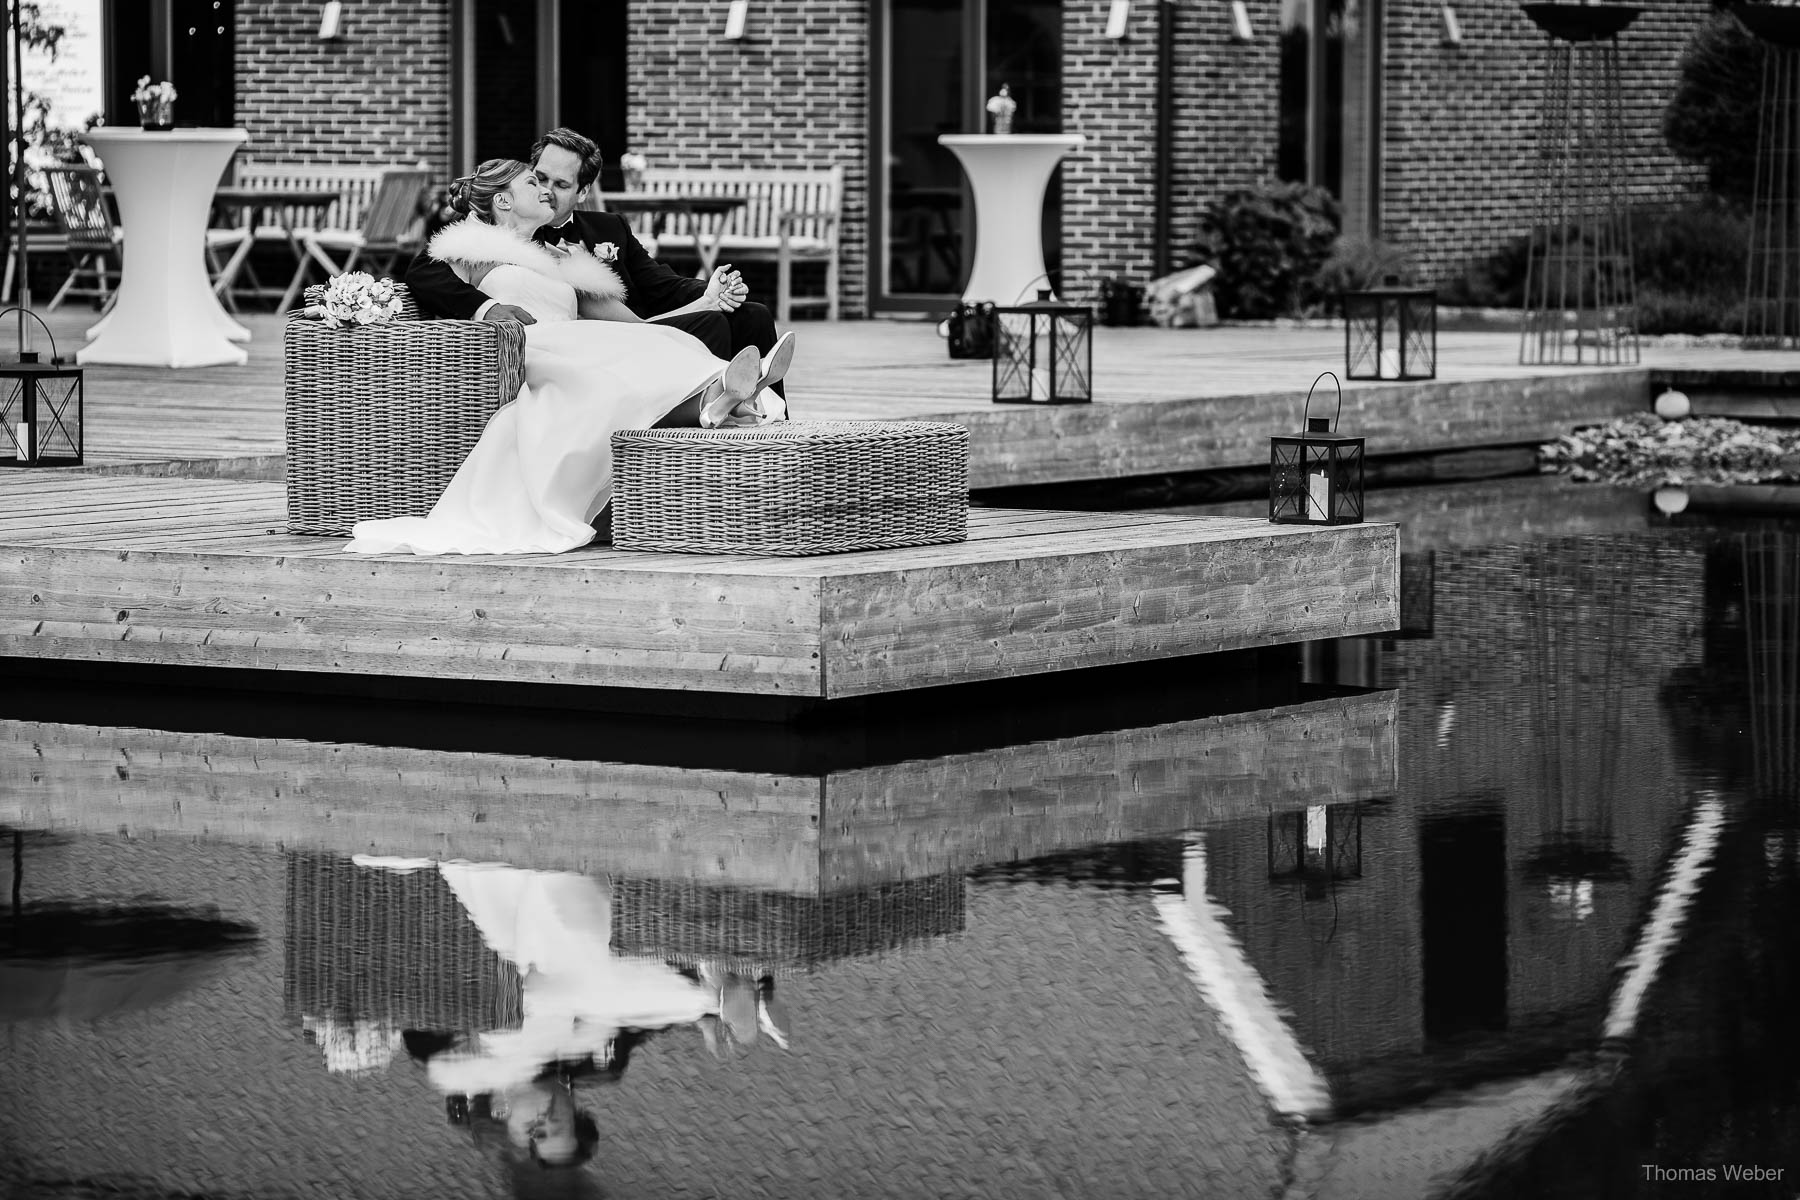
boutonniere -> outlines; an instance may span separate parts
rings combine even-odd
[[[594,255],[601,263],[610,263],[616,261],[619,256],[619,248],[617,244],[610,242],[597,244],[594,250]]]

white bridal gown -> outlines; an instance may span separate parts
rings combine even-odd
[[[492,299],[529,310],[537,322],[526,327],[525,382],[515,400],[494,413],[480,439],[428,516],[358,522],[346,550],[359,553],[478,554],[562,552],[587,544],[593,537],[592,521],[610,500],[612,481],[610,437],[615,430],[651,427],[724,367],[697,338],[664,324],[576,320],[577,296],[571,285],[522,266],[506,264],[493,267],[480,286]]]

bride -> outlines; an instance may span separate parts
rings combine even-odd
[[[531,235],[553,212],[529,165],[515,160],[495,159],[451,185],[451,203],[466,216],[432,237],[429,252],[499,302],[523,307],[536,321],[525,328],[525,381],[515,400],[498,410],[428,516],[357,522],[347,549],[357,553],[478,554],[568,551],[593,540],[593,522],[611,499],[613,431],[657,425],[744,425],[782,418],[780,399],[764,389],[781,378],[792,355],[792,334],[785,335],[765,361],[748,347],[728,364],[713,356],[697,338],[676,328],[641,320],[624,305],[625,287],[616,271],[587,250],[552,248],[533,242]],[[711,290],[695,304],[711,304]]]

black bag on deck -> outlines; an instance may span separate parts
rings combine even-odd
[[[948,340],[949,356],[953,359],[989,359],[993,357],[995,334],[995,306],[993,302],[960,303],[943,325]]]

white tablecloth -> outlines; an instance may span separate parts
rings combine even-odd
[[[1086,141],[1081,134],[1015,135],[940,135],[937,141],[957,155],[972,187],[975,204],[975,249],[969,279],[963,293],[964,301],[992,301],[1003,306],[1034,300],[1036,287],[1049,287],[1042,250],[1042,211],[1048,180],[1062,157]]]
[[[247,352],[233,342],[249,340],[250,332],[227,315],[211,289],[205,264],[205,233],[212,196],[235,149],[249,138],[244,129],[197,128],[155,132],[104,126],[83,135],[101,159],[117,199],[124,236],[122,275],[117,301],[107,316],[88,330],[89,343],[77,352],[77,362],[187,367],[245,363]]]

